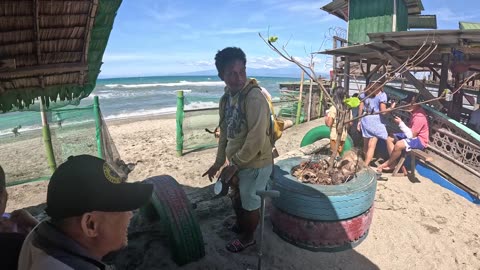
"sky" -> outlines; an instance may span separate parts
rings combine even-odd
[[[341,29],[346,29],[347,23],[319,9],[331,1],[280,0],[123,0],[118,12],[103,59],[104,64],[99,78],[105,78],[168,75],[206,70],[214,70],[214,57],[217,51],[229,46],[241,47],[247,55],[247,68],[265,68],[272,69],[294,67],[266,46],[258,34],[279,36],[276,44],[280,47],[285,46],[288,53],[305,63],[310,63],[310,53],[331,48],[331,35],[345,35]],[[437,14],[438,29],[458,29],[458,21],[480,22],[480,5],[477,0],[422,0],[425,8],[422,14]],[[329,70],[330,60],[327,56],[316,56],[314,60],[317,71],[322,72]]]

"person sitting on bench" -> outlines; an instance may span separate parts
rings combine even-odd
[[[409,127],[407,127],[400,117],[396,116],[394,117],[394,121],[402,131],[401,133],[395,133],[387,139],[387,148],[390,155],[389,160],[377,167],[377,172],[391,170],[396,166],[396,162],[404,149],[407,153],[413,149],[418,149],[422,150],[428,146],[429,136],[429,130],[428,121],[426,113],[419,104],[415,104],[415,97],[413,96],[407,98],[407,103],[413,104],[408,109],[411,113]]]

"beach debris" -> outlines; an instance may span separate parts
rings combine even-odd
[[[334,169],[329,172],[328,158],[324,158],[317,161],[313,159],[303,162],[299,165],[293,168],[292,175],[304,183],[327,185],[337,185],[345,183],[351,180],[357,171],[365,167],[363,160],[360,159],[355,151],[347,151],[342,158],[335,162]]]

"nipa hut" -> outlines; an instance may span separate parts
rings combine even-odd
[[[118,8],[122,0],[71,0],[67,1],[35,0],[24,1],[20,0],[0,1],[0,111],[5,112],[15,109],[21,109],[34,103],[39,97],[48,108],[50,101],[81,99],[88,96],[94,88],[102,63],[102,59]]]

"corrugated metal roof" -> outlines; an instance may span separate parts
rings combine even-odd
[[[338,17],[343,20],[348,21],[349,14],[348,13],[348,0],[335,0],[330,3],[320,8],[323,10]]]
[[[480,23],[464,22],[459,22],[459,26],[460,30],[480,30]]]
[[[414,28],[419,29],[437,29],[437,24],[436,15],[409,15],[408,18],[408,28],[410,29]]]

